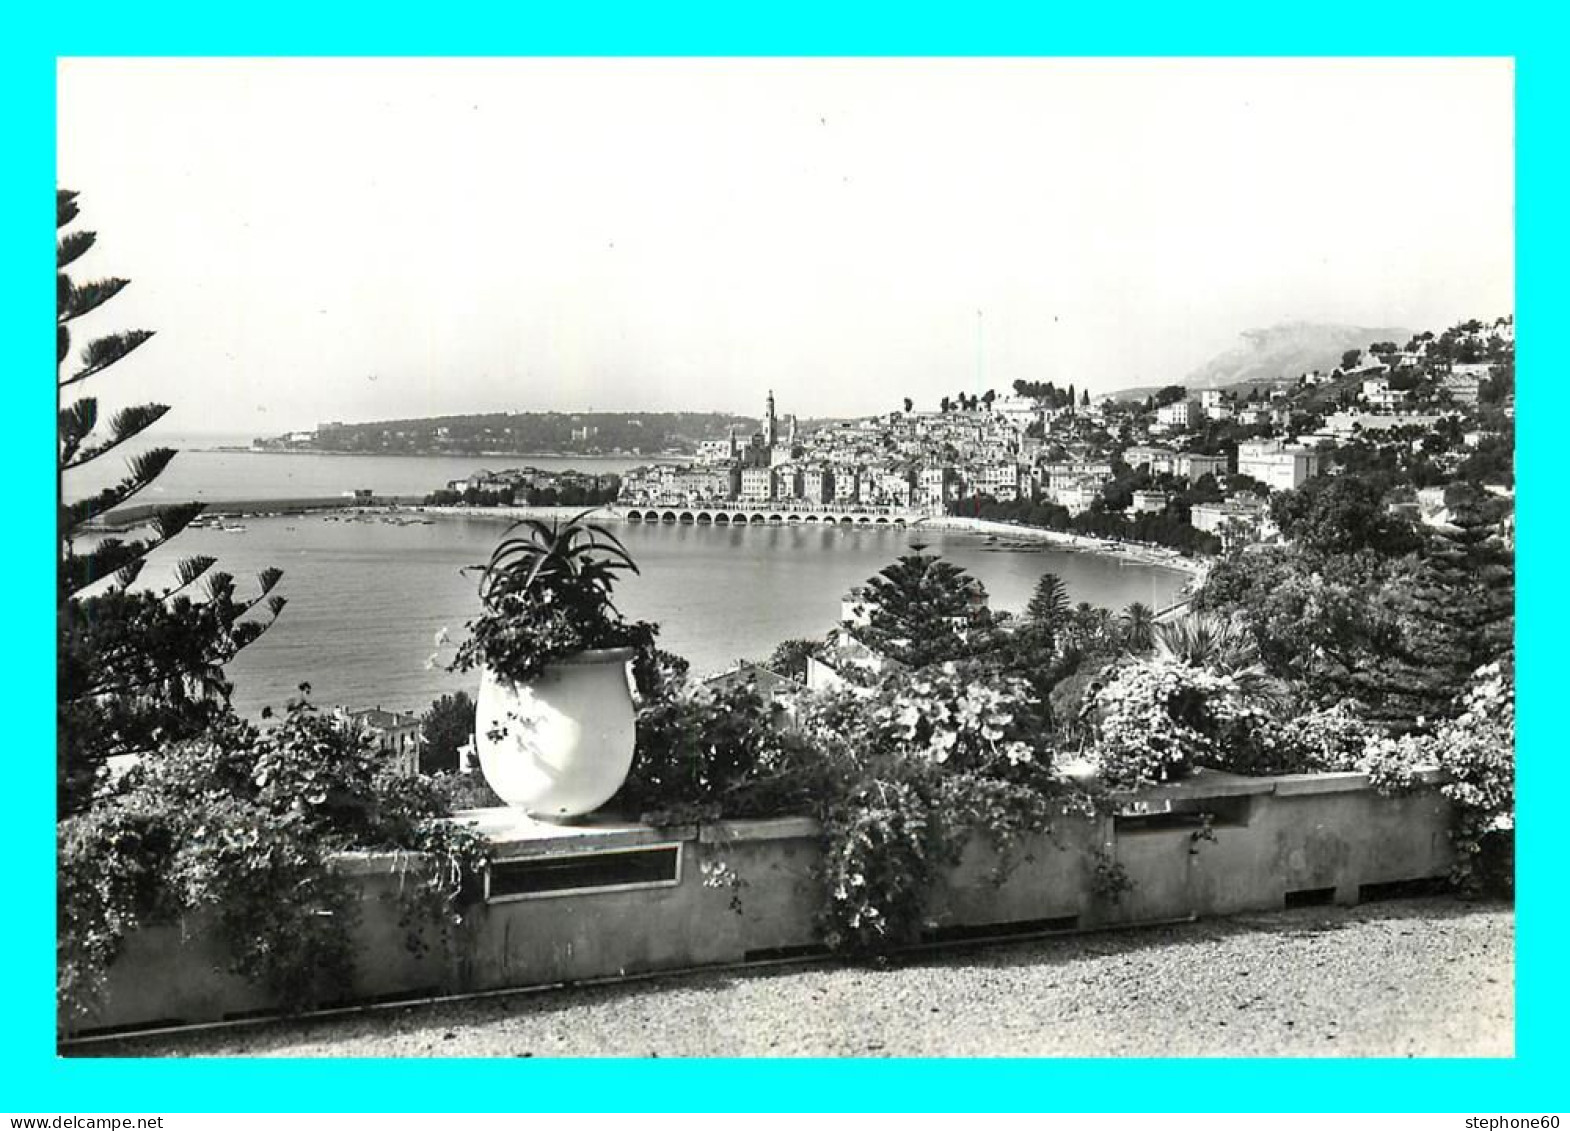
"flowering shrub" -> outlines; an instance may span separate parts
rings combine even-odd
[[[1437,732],[1432,741],[1434,760],[1448,776],[1440,791],[1457,805],[1459,811],[1452,838],[1457,851],[1455,880],[1465,888],[1513,889],[1512,841],[1515,824],[1515,696],[1513,659],[1479,668],[1462,698],[1463,712]]]
[[[941,868],[955,864],[968,839],[983,835],[999,855],[998,880],[1007,872],[1013,848],[1028,834],[1050,831],[1054,821],[1083,798],[1052,774],[1052,757],[1040,702],[1025,680],[946,662],[916,671],[891,673],[869,687],[848,689],[811,699],[803,709],[802,733],[817,760],[815,806],[825,829],[823,932],[831,947],[878,951],[916,940],[927,923],[926,899]]]
[[[1397,737],[1377,736],[1370,739],[1354,766],[1370,774],[1374,786],[1389,793],[1413,787],[1417,769],[1436,767],[1445,774],[1439,791],[1455,804],[1455,821],[1450,834],[1457,858],[1452,878],[1462,889],[1513,888],[1511,843],[1514,826],[1514,665],[1509,659],[1477,669],[1460,699],[1461,713],[1429,734],[1407,733]]]
[[[936,781],[930,767],[912,763],[905,766],[892,765],[877,779],[864,781],[830,807],[825,820],[824,889],[827,896],[820,920],[825,940],[831,947],[879,950],[918,938],[923,924],[925,899],[940,864],[957,859],[957,850],[937,804]]]
[[[1277,757],[1271,772],[1299,772],[1350,770],[1362,767],[1368,746],[1380,733],[1344,702],[1332,706],[1291,713],[1285,718],[1268,720],[1263,742]]]
[[[1389,794],[1406,792],[1416,787],[1418,781],[1415,771],[1420,768],[1433,765],[1433,751],[1429,736],[1407,733],[1397,736],[1384,734],[1374,735],[1366,745],[1361,757],[1344,769],[1355,769],[1368,774],[1372,785],[1381,792]]]
[[[671,679],[640,704],[637,719],[637,744],[631,772],[610,806],[657,824],[680,824],[691,820],[766,815],[803,810],[818,778],[799,756],[801,744],[779,730],[773,709],[750,683],[717,689],[700,684],[680,684]]]
[[[1496,662],[1478,670],[1462,699],[1463,713],[1443,727],[1433,739],[1435,761],[1451,778],[1442,789],[1447,797],[1475,812],[1486,831],[1514,830],[1514,788],[1515,698],[1513,666]]]
[[[126,934],[137,927],[176,921],[194,912],[209,912],[232,960],[232,971],[260,984],[286,1008],[301,1008],[342,995],[352,983],[353,965],[348,934],[355,901],[327,864],[328,854],[340,849],[402,849],[435,866],[433,881],[407,889],[405,913],[413,946],[422,946],[424,925],[446,926],[461,888],[483,863],[483,845],[471,832],[434,820],[447,812],[432,784],[394,772],[365,737],[299,704],[269,733],[230,717],[205,736],[151,755],[129,773],[113,796],[85,814],[57,825],[59,990],[64,1020],[89,1014]]]
[[[826,742],[847,744],[864,753],[903,754],[959,771],[1008,776],[1014,771],[1049,768],[1041,703],[1026,680],[988,672],[985,676],[966,666],[946,663],[919,670],[893,673],[869,689],[847,691],[819,702],[803,725]]]
[[[1095,737],[1094,755],[1098,761],[1102,783],[1111,788],[1132,788],[1171,781],[1187,775],[1197,764],[1218,765],[1237,764],[1239,747],[1251,751],[1267,723],[1267,715],[1246,695],[1244,683],[1237,674],[1221,674],[1165,658],[1115,668],[1109,681],[1096,692],[1090,705]]]

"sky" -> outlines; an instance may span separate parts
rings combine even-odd
[[[711,60],[671,59],[233,60],[61,59],[58,69],[58,184],[80,192],[81,219],[100,239],[73,274],[130,277],[129,289],[80,322],[79,336],[146,327],[158,337],[84,388],[107,406],[153,400],[174,405],[169,425],[184,433],[277,434],[319,423],[500,411],[717,411],[756,414],[771,387],[783,414],[857,416],[1032,379],[1099,391],[1176,381],[1252,329],[1292,320],[1425,329],[1514,311],[1514,71],[1509,60]]]

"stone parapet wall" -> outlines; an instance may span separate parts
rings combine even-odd
[[[421,883],[423,862],[400,854],[345,854],[333,863],[361,892],[353,928],[358,974],[342,1005],[521,988],[733,964],[809,952],[818,946],[820,828],[807,818],[722,822],[668,829],[608,822],[559,827],[536,824],[508,809],[462,813],[491,841],[495,864],[482,899],[467,903],[447,936],[428,928],[423,952],[409,949],[398,893],[404,885]],[[1450,806],[1432,783],[1402,795],[1380,795],[1360,773],[1249,778],[1205,772],[1179,784],[1122,796],[1118,816],[1065,818],[1053,832],[1020,843],[1003,864],[980,838],[932,892],[928,908],[932,939],[1127,925],[1281,908],[1292,901],[1355,903],[1369,886],[1443,877],[1451,867]],[[133,934],[112,968],[102,1012],[77,1024],[76,1032],[218,1021],[266,1013],[271,1005],[257,989],[231,973],[207,923],[198,918]],[[1130,885],[1114,894],[1104,877],[1115,868]]]

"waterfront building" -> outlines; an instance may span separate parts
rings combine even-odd
[[[1086,512],[1101,494],[1101,485],[1089,480],[1083,480],[1070,485],[1052,490],[1053,500],[1068,510],[1071,516]]]
[[[774,478],[774,499],[779,500],[799,500],[804,498],[804,474],[801,465],[794,463],[780,463],[773,468]]]
[[[1112,478],[1112,464],[1104,460],[1076,459],[1075,460],[1048,462],[1043,468],[1046,484],[1050,490],[1070,487],[1087,480],[1093,481],[1099,486]]]
[[[1217,535],[1227,547],[1240,540],[1256,540],[1268,533],[1268,507],[1263,501],[1252,496],[1239,495],[1232,498],[1216,502],[1196,503],[1191,507],[1190,523],[1195,529]]]
[[[864,502],[863,494],[867,481],[858,465],[851,463],[835,463],[828,469],[832,479],[835,501],[843,504]]]
[[[419,753],[423,742],[421,718],[416,714],[385,710],[378,708],[350,711],[342,707],[336,707],[333,716],[344,725],[357,729],[372,737],[379,751],[388,757],[401,773],[414,774],[419,772]]]
[[[1029,491],[1030,479],[1027,470],[1012,462],[998,462],[983,465],[974,484],[975,490],[1000,501],[1016,501]]]
[[[723,467],[707,467],[697,466],[678,469],[670,476],[665,488],[669,496],[693,503],[702,502],[727,501],[736,498],[740,491],[741,469],[733,466]]]
[[[1255,478],[1275,490],[1293,490],[1321,472],[1320,454],[1313,449],[1300,445],[1290,445],[1276,440],[1239,443],[1237,473]]]
[[[776,497],[775,470],[768,466],[749,466],[740,469],[739,482],[739,497],[742,501],[757,502],[771,501]]]
[[[834,472],[827,466],[820,464],[812,464],[804,467],[801,473],[802,488],[799,496],[806,501],[819,505],[828,505],[836,500],[836,485]]]
[[[1169,497],[1165,492],[1159,491],[1142,490],[1132,492],[1132,509],[1135,514],[1156,513],[1163,513],[1168,505]]]
[[[876,489],[870,501],[892,506],[907,507],[912,503],[913,485],[911,473],[907,471],[883,471],[876,477]]]
[[[934,507],[941,507],[959,497],[960,479],[956,468],[949,465],[930,465],[922,468],[918,481],[919,490],[918,501]]]

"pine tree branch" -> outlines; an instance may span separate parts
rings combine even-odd
[[[70,596],[127,567],[132,563],[145,557],[150,545],[145,541],[123,541],[119,539],[105,539],[85,555],[67,555],[61,562],[59,584],[62,595]]]
[[[155,336],[153,331],[133,330],[115,334],[89,342],[83,351],[82,360],[84,368],[58,383],[61,388],[70,386],[106,369]]]
[[[163,508],[148,523],[156,536],[127,542],[117,539],[106,539],[86,555],[68,555],[62,564],[60,585],[62,594],[71,595],[94,584],[113,573],[123,571],[136,559],[144,559],[180,533],[206,506],[201,503],[186,503]],[[184,577],[180,586],[163,594],[167,599],[216,561],[208,557],[194,576]],[[180,564],[182,571],[186,566],[204,559],[188,559]],[[130,582],[120,582],[120,587],[127,588]]]
[[[57,269],[62,269],[78,258],[93,246],[96,240],[96,233],[91,231],[78,231],[63,236],[57,243]]]
[[[121,278],[111,278],[91,281],[77,286],[68,277],[61,275],[64,285],[57,297],[64,300],[58,303],[57,319],[61,322],[68,322],[85,315],[115,296],[129,284],[130,280]]]
[[[83,441],[91,434],[97,423],[97,402],[95,398],[83,398],[58,412],[58,429],[60,446],[60,467],[69,468]]]
[[[63,467],[67,471],[100,457],[146,430],[170,411],[170,406],[158,404],[146,404],[123,409],[110,420],[109,434],[103,443],[95,445],[74,454],[74,458],[68,455]]]
[[[217,559],[206,555],[199,555],[184,559],[178,564],[176,572],[177,585],[164,593],[162,597],[166,600],[175,596],[197,580],[216,563]]]
[[[129,589],[142,571],[146,564],[146,557],[138,557],[116,572],[114,576],[114,587],[121,590]]]
[[[269,567],[261,572],[258,576],[260,591],[257,596],[239,606],[238,616],[244,617],[266,599],[271,609],[274,602],[282,599],[276,597],[268,598],[271,592],[283,575],[283,571],[274,567]]]
[[[78,214],[79,209],[75,202],[79,194],[76,190],[57,189],[57,227],[63,227],[71,222]]]
[[[132,473],[119,483],[90,498],[62,507],[60,525],[62,530],[68,533],[77,529],[84,523],[114,508],[144,489],[167,465],[177,453],[174,449],[156,448],[140,454],[128,461]]]
[[[156,512],[150,522],[161,543],[170,540],[182,531],[197,517],[205,511],[206,503],[192,502],[171,505]]]

